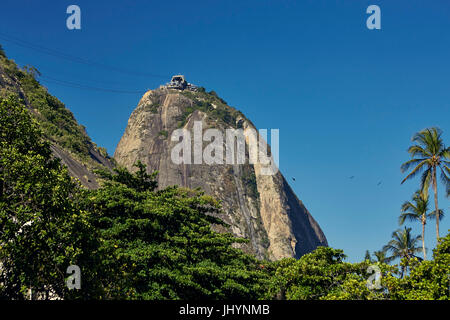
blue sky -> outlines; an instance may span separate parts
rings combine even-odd
[[[231,105],[239,109],[259,128],[280,128],[280,168],[295,191],[322,227],[332,247],[344,249],[351,262],[362,259],[366,250],[378,250],[388,241],[397,224],[400,206],[418,188],[418,180],[401,185],[400,164],[408,159],[407,148],[414,132],[429,126],[439,126],[444,132],[444,141],[450,144],[450,3],[446,1],[377,1],[373,0],[235,1],[45,1],[2,0],[0,15],[0,41],[9,56],[21,65],[29,64],[38,68],[44,76],[95,87],[137,92],[158,87],[176,73],[183,73],[189,81],[215,91]],[[141,95],[85,90],[63,86],[42,80],[52,94],[64,102],[98,145],[103,146],[112,154]],[[139,76],[72,62],[25,48],[4,40],[5,35],[85,59],[148,76]],[[73,3],[81,7],[82,30],[67,30],[66,25],[66,7]],[[365,9],[373,3],[381,7],[381,30],[367,30]],[[428,222],[426,233],[427,248],[435,246],[435,222]],[[439,196],[440,206],[450,214],[449,199]],[[441,235],[450,228],[450,217],[441,222]],[[420,233],[420,225],[412,225],[415,232]]]

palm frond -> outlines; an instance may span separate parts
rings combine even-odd
[[[416,253],[420,252],[422,250],[421,246],[417,246],[418,242],[422,240],[422,238],[419,234],[415,236],[411,234],[411,228],[404,227],[404,229],[398,229],[392,233],[392,238],[383,248],[383,252],[391,252],[390,260],[403,257],[410,258]]]
[[[450,167],[444,164],[445,165],[440,166],[441,172],[440,176],[441,180],[445,186],[446,187],[446,191],[448,192],[450,188]]]
[[[413,159],[409,160],[401,165],[401,171],[402,173],[408,170],[409,170],[409,168],[417,164],[422,161],[426,160],[426,158],[420,158],[418,159]]]
[[[436,219],[436,210],[434,210],[428,214],[428,217],[431,219]],[[438,210],[439,216],[439,221],[441,221],[444,217],[445,213],[444,215],[444,210],[440,209]]]
[[[406,221],[404,220],[414,221],[418,220],[419,222],[421,219],[421,215],[416,214],[418,213],[407,212],[403,212],[399,217],[399,225],[404,225],[402,224]]]
[[[446,147],[448,148],[444,148],[440,154],[440,156],[442,159],[442,161],[447,162],[445,163],[450,164],[450,162],[445,160],[446,159],[450,159],[450,147]]]
[[[411,145],[407,150],[407,151],[410,155],[413,158],[417,156],[421,158],[428,158],[432,156],[432,154],[430,154],[429,150],[426,149],[419,145]]]
[[[422,173],[420,185],[421,187],[421,191],[428,199],[428,192],[432,179],[432,169],[433,168],[429,167]]]
[[[427,163],[427,160],[423,160],[409,173],[401,183],[402,184],[407,180],[412,178],[423,170],[424,165]]]
[[[417,209],[416,205],[409,201],[405,201],[402,205],[401,207],[401,211],[404,212],[408,211],[409,210],[416,212],[417,210]]]

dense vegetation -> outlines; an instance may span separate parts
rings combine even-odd
[[[48,297],[52,294],[65,297],[65,285],[64,280],[67,266],[77,263],[84,264],[89,258],[89,248],[94,247],[95,239],[90,237],[93,231],[87,212],[80,209],[75,200],[78,196],[79,189],[60,162],[52,156],[49,144],[43,140],[36,121],[32,119],[28,110],[12,98],[0,101],[0,297],[6,298],[21,299],[29,295],[37,297]],[[86,274],[88,284],[90,275]]]
[[[33,115],[38,121],[43,134],[47,139],[67,150],[84,162],[90,160],[89,153],[89,147],[97,148],[95,145],[86,134],[84,126],[78,124],[72,112],[66,108],[64,104],[56,98],[48,93],[47,89],[40,84],[35,78],[40,75],[38,70],[29,66],[20,69],[13,60],[8,59],[0,47],[0,77],[2,72],[15,81],[23,92],[25,101],[29,107],[33,109]],[[7,96],[15,90],[6,90],[6,92],[0,92],[0,96]],[[107,156],[105,148],[99,151]]]
[[[15,97],[9,97],[0,101],[0,299],[48,299],[52,298],[75,299],[265,299],[449,299],[450,249],[450,235],[440,238],[431,260],[420,260],[415,253],[422,252],[421,237],[410,235],[410,227],[394,232],[392,241],[372,259],[370,253],[361,263],[348,263],[342,250],[320,247],[298,259],[284,259],[276,262],[260,261],[232,247],[232,243],[245,241],[227,233],[216,233],[211,228],[211,224],[225,224],[216,216],[220,214],[220,203],[199,191],[173,187],[157,190],[156,173],[148,175],[144,164],[136,163],[137,170],[134,174],[122,168],[97,172],[103,183],[98,190],[86,190],[70,177],[65,167],[53,156],[38,123]],[[68,265],[77,265],[81,267],[82,283],[80,290],[69,290],[66,285]],[[413,209],[411,213],[414,221],[426,214],[426,210]],[[406,213],[414,207],[403,205],[402,222],[409,217]],[[388,265],[396,258],[400,258],[399,265]],[[371,270],[380,271],[376,278],[368,278],[373,274]],[[377,279],[379,286],[371,286]]]

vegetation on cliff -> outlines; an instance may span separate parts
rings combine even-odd
[[[193,101],[192,107],[188,107],[179,119],[179,127],[183,127],[189,115],[195,110],[199,110],[205,112],[208,116],[210,120],[218,120],[228,127],[237,128],[237,119],[239,117],[244,118],[243,114],[239,111],[227,105],[226,101],[221,98],[213,91],[207,93],[204,89],[197,92],[184,91],[181,93]]]
[[[3,89],[0,87],[0,96],[6,97],[12,94],[16,95],[32,112],[33,117],[35,117],[43,134],[50,142],[59,146],[73,155],[82,162],[94,167],[99,166],[91,160],[90,149],[95,149],[103,156],[108,159],[110,158],[104,148],[99,148],[91,140],[87,134],[84,126],[78,124],[73,114],[60,100],[48,93],[47,89],[40,84],[36,79],[40,75],[38,70],[30,66],[25,66],[21,70],[13,60],[8,59],[2,50],[0,50],[0,84],[3,76],[11,82],[7,82]]]

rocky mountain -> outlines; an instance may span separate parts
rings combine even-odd
[[[38,71],[32,67],[19,68],[13,60],[8,59],[0,45],[0,97],[15,96],[25,104],[38,122],[46,138],[50,141],[52,150],[55,156],[61,159],[68,168],[69,173],[80,181],[85,187],[92,188],[98,187],[98,183],[92,170],[99,168],[112,168],[115,164],[114,160],[109,157],[105,149],[99,147],[91,141],[83,126],[78,124],[72,113],[56,98],[48,93],[47,89],[41,85],[36,79],[39,75]]]
[[[134,163],[139,160],[146,164],[149,172],[159,171],[158,178],[159,186],[179,185],[189,188],[199,188],[222,201],[224,214],[220,217],[231,226],[231,230],[235,235],[249,239],[248,243],[241,246],[243,250],[254,254],[260,258],[266,258],[274,260],[286,257],[298,257],[313,250],[318,246],[327,246],[327,239],[318,224],[295,194],[281,173],[270,175],[264,174],[262,165],[258,163],[252,164],[247,161],[243,164],[197,164],[191,163],[175,164],[171,157],[172,149],[179,144],[179,140],[172,141],[171,137],[175,130],[182,129],[192,132],[196,123],[201,123],[202,129],[215,128],[223,132],[227,128],[255,129],[254,125],[239,111],[231,107],[213,92],[207,93],[202,87],[197,91],[170,89],[162,85],[160,88],[146,92],[129,118],[127,127],[116,149],[114,156],[118,164],[133,170]],[[209,143],[202,141],[203,148]]]
[[[279,259],[285,257],[299,257],[319,246],[327,245],[327,241],[319,226],[303,204],[296,196],[280,172],[273,175],[264,174],[264,166],[257,163],[233,164],[175,164],[171,158],[171,151],[177,143],[170,138],[176,129],[192,130],[196,121],[200,122],[204,130],[212,128],[223,130],[227,128],[242,129],[256,128],[242,113],[231,107],[213,92],[206,93],[202,87],[197,91],[170,89],[164,87],[149,91],[144,95],[130,117],[126,130],[117,147],[114,158],[109,157],[105,150],[92,142],[82,125],[78,124],[72,113],[59,100],[48,93],[47,89],[38,82],[39,72],[32,67],[19,68],[13,60],[7,58],[0,45],[0,97],[15,96],[25,104],[38,122],[45,136],[50,142],[54,155],[62,160],[71,175],[79,180],[86,188],[98,188],[98,183],[92,170],[99,168],[111,168],[118,164],[133,170],[134,163],[139,160],[146,164],[149,172],[159,171],[158,180],[160,188],[171,185],[178,185],[190,188],[200,188],[221,201],[224,213],[220,217],[231,226],[231,230],[215,226],[220,231],[232,231],[235,235],[250,239],[249,243],[240,245],[243,250],[254,254],[260,258]]]

